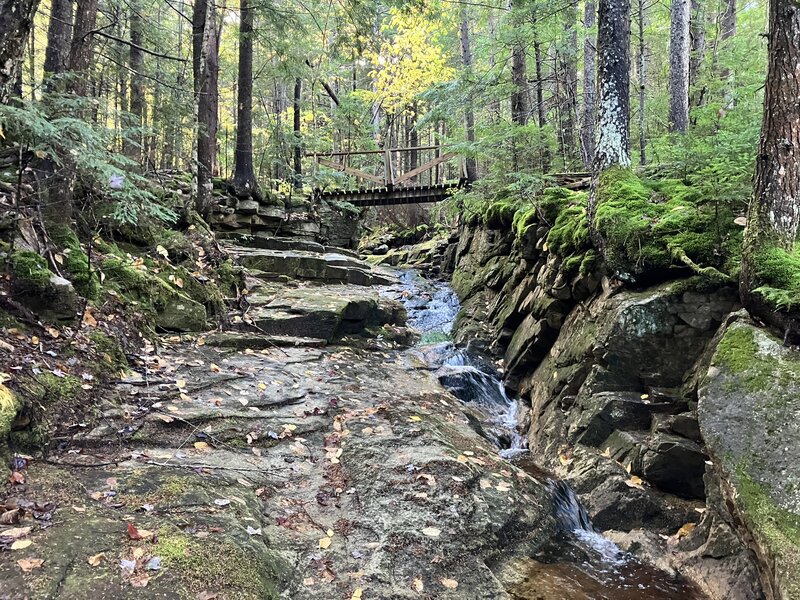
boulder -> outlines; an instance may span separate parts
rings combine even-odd
[[[737,313],[717,336],[703,373],[698,392],[698,414],[701,433],[721,478],[726,481],[723,501],[733,506],[739,516],[740,532],[750,538],[760,559],[768,594],[781,599],[800,598],[800,354],[782,345],[781,340],[752,323],[744,313]]]
[[[155,325],[160,329],[168,331],[189,332],[203,331],[207,329],[207,315],[205,307],[201,304],[182,294],[174,294],[167,299],[165,307],[156,314]]]

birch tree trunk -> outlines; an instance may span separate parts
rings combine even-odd
[[[689,122],[689,83],[690,61],[690,0],[672,0],[671,11],[670,44],[669,99],[669,112],[668,116],[670,131],[684,133],[688,130]]]
[[[800,321],[800,259],[798,255],[800,236],[800,102],[800,7],[795,0],[771,0],[769,9],[768,64],[762,126],[756,169],[754,197],[750,204],[744,242],[740,289],[744,305],[750,313],[770,323],[796,335]],[[778,307],[776,301],[767,297],[762,286],[784,292],[790,306]]]

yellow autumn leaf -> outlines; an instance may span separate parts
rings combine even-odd
[[[330,546],[332,542],[331,538],[326,536],[326,537],[319,539],[319,548],[322,549],[326,549]]]
[[[32,540],[16,540],[11,544],[10,549],[13,550],[17,550],[24,549],[32,545]]]
[[[458,586],[458,581],[453,579],[442,578],[440,581],[443,586],[448,589],[456,589]]]
[[[199,441],[194,443],[194,447],[199,451],[204,452],[208,452],[212,449],[211,448],[208,443],[201,441]]]
[[[676,533],[676,537],[680,539],[680,538],[685,537],[691,533],[696,527],[696,523],[692,522],[688,522],[681,527]]]

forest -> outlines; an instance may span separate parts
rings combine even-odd
[[[789,0],[0,0],[0,454],[5,480],[0,487],[0,598],[183,598],[619,600],[800,600],[800,4]]]

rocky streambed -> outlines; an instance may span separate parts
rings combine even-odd
[[[570,428],[553,416],[569,411],[563,400],[530,411],[530,391],[540,378],[518,386],[520,401],[506,394],[509,372],[500,373],[480,332],[491,328],[474,301],[463,306],[450,288],[412,273],[372,267],[351,254],[315,244],[273,240],[261,248],[229,247],[250,270],[247,300],[225,330],[197,336],[166,335],[140,352],[134,370],[118,381],[113,393],[98,399],[99,413],[84,423],[65,423],[49,454],[18,464],[26,479],[6,494],[6,511],[19,509],[19,521],[0,528],[0,596],[11,598],[437,598],[449,599],[716,598],[713,589],[733,591],[729,598],[758,598],[739,594],[754,565],[735,532],[702,502],[663,493],[641,478],[630,448],[554,445],[556,458],[540,449],[548,446],[542,423],[559,435]],[[546,382],[584,372],[560,356],[557,344],[536,372]],[[663,394],[642,412],[664,416],[662,427],[676,429],[681,411],[652,409],[680,401]],[[616,397],[592,429],[624,430]],[[700,531],[707,538],[700,552],[680,546]],[[694,513],[702,523],[677,532]],[[594,491],[612,485],[605,504]]]

